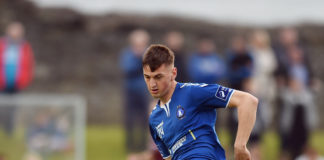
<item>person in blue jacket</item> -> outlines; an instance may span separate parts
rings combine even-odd
[[[124,76],[124,103],[124,118],[126,133],[126,145],[127,153],[134,153],[143,151],[146,148],[148,127],[146,126],[148,113],[149,99],[147,91],[145,89],[145,84],[143,80],[143,72],[141,62],[143,53],[148,46],[148,44],[150,37],[146,30],[138,29],[130,32],[129,38],[130,46],[124,49],[121,54],[120,61],[120,65],[122,72]]]
[[[214,43],[211,38],[206,37],[204,37],[199,40],[198,45],[198,50],[190,57],[188,65],[188,69],[187,71],[190,78],[191,82],[200,83],[219,83],[224,77],[224,75],[226,71],[226,65],[223,60],[219,57],[215,51],[215,47]]]

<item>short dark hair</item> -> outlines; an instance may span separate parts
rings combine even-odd
[[[174,64],[174,55],[173,51],[164,45],[158,44],[153,44],[151,45],[150,45],[144,54],[142,62],[142,66],[144,67],[147,65],[149,66],[152,72],[153,72],[157,69],[162,65],[164,64],[169,65]]]

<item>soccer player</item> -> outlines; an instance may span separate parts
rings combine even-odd
[[[182,83],[174,81],[177,75],[177,70],[174,66],[174,54],[170,49],[163,45],[156,44],[150,46],[145,53],[142,61],[144,78],[150,93],[154,98],[158,98],[159,100],[152,112],[149,119],[149,124],[152,137],[164,159],[171,160],[221,160],[225,159],[225,152],[220,143],[215,130],[216,114],[216,108],[237,107],[238,113],[238,129],[236,139],[234,146],[234,155],[236,160],[247,160],[251,159],[250,154],[246,146],[255,121],[258,101],[255,97],[245,92],[235,90],[221,86],[217,84]]]

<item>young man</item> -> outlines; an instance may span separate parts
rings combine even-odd
[[[216,119],[216,108],[237,107],[238,111],[238,117],[239,121],[237,134],[234,148],[236,160],[250,160],[250,154],[246,147],[250,134],[255,122],[258,100],[253,96],[247,93],[231,89],[215,84],[204,84],[180,83],[175,81],[177,70],[174,66],[174,54],[170,49],[162,45],[151,45],[144,54],[142,63],[145,82],[151,95],[159,100],[156,106],[152,111],[149,121],[151,134],[158,148],[164,159],[171,160],[193,160],[197,159],[216,160],[221,160],[225,159],[225,152],[220,143],[214,128]]]

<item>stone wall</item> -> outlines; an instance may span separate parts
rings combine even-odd
[[[152,36],[152,42],[157,43],[161,42],[165,33],[170,30],[178,30],[184,33],[186,40],[186,50],[191,51],[195,49],[195,43],[197,38],[201,35],[208,35],[214,38],[219,52],[221,53],[228,47],[230,38],[236,33],[247,34],[254,28],[250,27],[236,26],[225,26],[192,19],[182,19],[175,17],[168,17],[164,16],[152,17],[140,15],[129,15],[113,14],[98,16],[87,16],[65,8],[38,8],[32,3],[28,1],[18,0],[0,0],[0,33],[4,32],[5,25],[12,20],[18,20],[23,22],[26,26],[27,34],[27,38],[31,43],[35,53],[36,63],[36,69],[34,80],[31,86],[23,92],[58,93],[78,93],[86,97],[88,104],[88,123],[122,123],[122,117],[122,78],[118,65],[118,59],[120,50],[127,45],[127,36],[130,31],[137,28],[147,29]],[[322,61],[324,60],[324,26],[320,26],[312,24],[304,24],[296,27],[300,32],[301,38],[306,47],[309,52],[313,68],[317,77],[324,81],[324,70]],[[317,100],[320,107],[321,113],[324,113],[323,105],[324,105],[323,94],[324,92],[322,88]],[[266,28],[271,34],[272,38],[276,38],[278,28]]]

